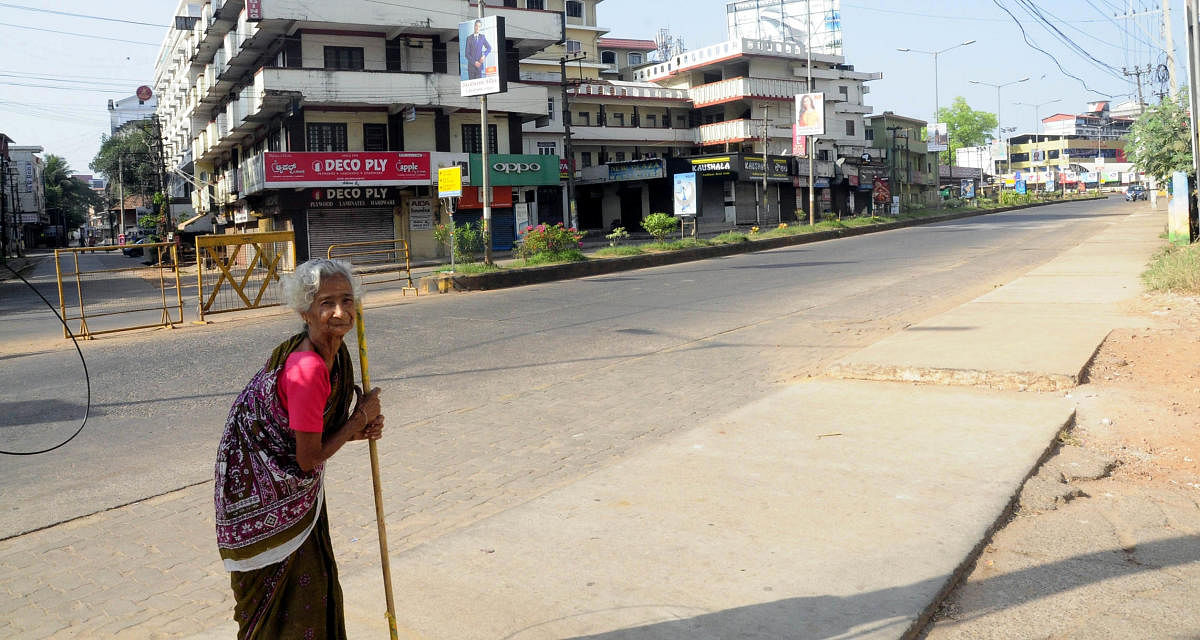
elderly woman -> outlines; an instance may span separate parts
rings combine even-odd
[[[215,472],[216,529],[219,552],[230,575],[240,639],[345,638],[342,599],[330,537],[323,492],[323,464],[349,440],[379,439],[383,430],[378,387],[360,397],[352,411],[351,402],[356,391],[351,356],[342,339],[354,326],[358,294],[349,268],[341,262],[319,259],[304,263],[282,281],[285,299],[304,321],[304,330],[280,344],[234,402],[219,446]]]

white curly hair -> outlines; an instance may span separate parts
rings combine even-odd
[[[343,261],[318,258],[306,261],[297,267],[293,273],[280,276],[284,304],[298,312],[303,312],[309,309],[324,278],[332,276],[344,276],[351,285],[356,302],[362,302],[362,290],[360,284],[353,275],[350,265]]]

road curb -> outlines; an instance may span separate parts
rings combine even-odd
[[[891,222],[862,227],[832,230],[800,235],[756,240],[734,244],[701,247],[624,257],[590,259],[584,262],[532,267],[519,267],[497,272],[466,275],[434,275],[421,278],[417,289],[430,293],[438,291],[438,281],[449,279],[455,291],[476,291],[500,289],[635,270],[800,245],[974,217],[1063,203],[1063,201],[1050,201],[979,211],[967,211],[918,219]],[[1071,200],[1066,202],[1083,202],[1108,199],[1108,195]]]

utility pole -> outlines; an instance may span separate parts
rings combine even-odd
[[[125,194],[123,184],[123,156],[119,156],[118,161],[118,195],[119,199],[118,206],[118,227],[120,235],[124,235],[125,231],[124,226],[124,216]],[[116,242],[116,238],[114,238],[114,245]]]
[[[1188,62],[1187,66],[1189,91],[1188,95],[1191,115],[1200,113],[1200,97],[1197,90],[1200,79],[1200,44],[1197,40],[1200,36],[1200,0],[1187,0],[1185,4],[1185,19]],[[1200,129],[1197,125],[1196,118],[1192,116],[1189,120],[1190,130],[1190,138],[1194,171],[1200,167]],[[1200,172],[1195,175],[1200,176]],[[1191,225],[1189,220],[1189,230]]]
[[[1169,78],[1170,94],[1173,99],[1178,92],[1175,57],[1175,48],[1173,42],[1171,23],[1170,0],[1162,0],[1162,23],[1163,35],[1165,43],[1167,63]]]
[[[160,192],[163,198],[163,205],[162,218],[165,229],[161,230],[163,242],[166,233],[175,230],[171,216],[169,189],[169,181],[167,170],[160,118],[156,114],[151,117],[155,132],[155,141],[160,187]]]
[[[491,220],[492,216],[490,187],[488,143],[489,141],[487,95],[480,95],[481,141],[481,171],[482,175],[481,194],[481,199],[483,210],[482,228],[484,240],[484,264],[492,264],[492,237]],[[487,0],[477,0],[478,17],[481,21],[484,17],[484,7]],[[505,48],[505,43],[496,43],[503,52]],[[502,55],[499,64],[507,64]]]
[[[571,127],[570,94],[567,87],[573,83],[568,82],[566,71],[568,61],[577,59],[583,55],[581,51],[575,57],[565,53],[560,59],[560,82],[562,94],[562,117],[564,129],[564,153],[567,160],[568,170],[567,189],[565,207],[563,214],[564,226],[578,228],[575,218],[576,205],[575,200],[575,171]]]
[[[808,195],[808,201],[809,225],[815,225],[815,181],[814,158],[816,151],[814,147],[815,137],[809,134],[806,146],[808,158],[808,180],[809,184]],[[805,43],[807,60],[806,65],[806,86],[809,93],[813,93],[812,76],[812,67],[811,44],[812,37],[811,24],[812,18],[811,3],[807,6],[806,25],[806,39]],[[824,109],[824,104],[822,100],[822,109]]]
[[[762,127],[763,159],[762,202],[760,209],[758,224],[761,227],[763,221],[766,217],[768,212],[767,179],[768,163],[767,143],[768,141],[768,121],[769,105],[763,105],[763,129]]]
[[[11,206],[7,184],[8,180],[8,164],[7,149],[4,154],[0,156],[0,264],[7,264],[8,224]],[[0,140],[1,145],[4,140]]]
[[[1132,72],[1123,67],[1122,70],[1123,74],[1127,77],[1134,76],[1136,79],[1138,93],[1139,109],[1145,104],[1143,94],[1142,75],[1151,73],[1150,65],[1147,65],[1146,69],[1142,70],[1139,66],[1135,66]]]

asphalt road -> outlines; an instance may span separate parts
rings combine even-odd
[[[393,462],[385,472],[399,476],[418,493],[454,475],[474,494],[520,477],[520,492],[531,497],[572,480],[712,415],[741,407],[888,333],[977,296],[1046,261],[1134,209],[1113,198],[1105,202],[1070,203],[739,256],[494,292],[421,296],[367,307],[367,321],[373,383],[382,387],[389,431],[382,445]],[[211,463],[229,404],[277,343],[300,326],[293,316],[278,314],[164,331],[118,334],[82,344],[91,376],[92,408],[87,428],[74,442],[48,455],[0,458],[0,539],[211,479]],[[18,282],[0,282],[0,351],[0,449],[29,450],[51,445],[72,433],[87,401],[79,359],[68,341],[27,340],[14,327],[53,337],[57,320]]]

